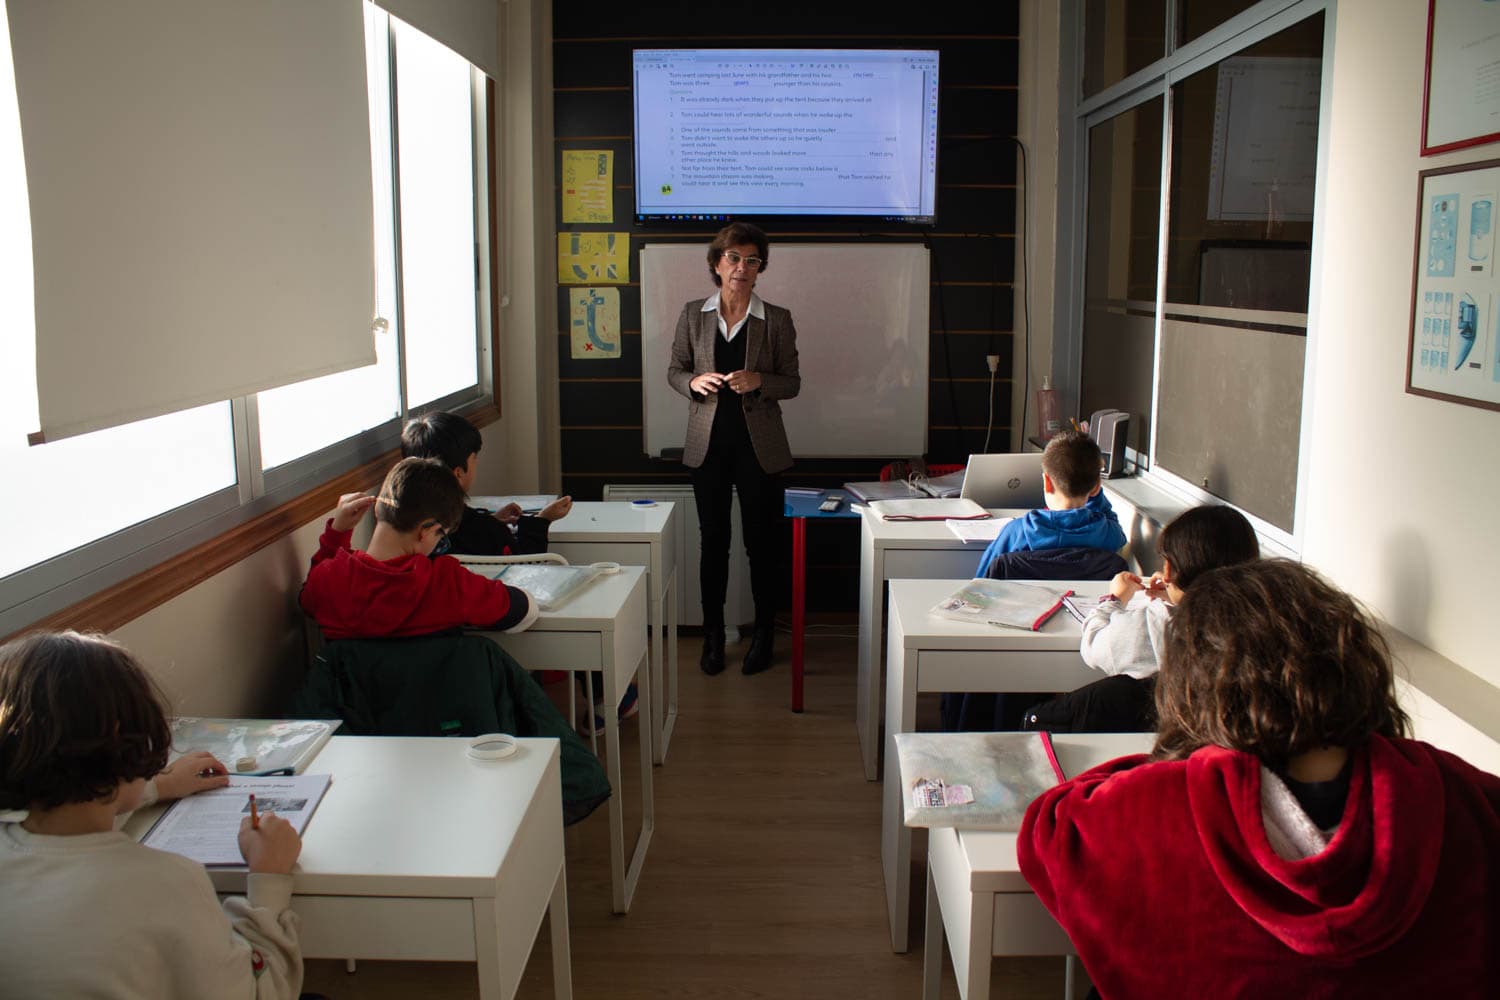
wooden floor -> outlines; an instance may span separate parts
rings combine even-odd
[[[611,915],[607,849],[608,817],[604,809],[565,832],[574,993],[577,998],[781,1000],[917,1000],[921,994],[921,920],[913,915],[913,951],[901,956],[890,951],[879,843],[881,785],[864,781],[854,720],[855,641],[847,637],[809,637],[805,714],[790,713],[789,639],[779,636],[777,665],[767,673],[745,678],[737,669],[744,646],[730,646],[730,669],[708,678],[697,669],[698,638],[685,634],[681,641],[680,716],[664,766],[654,769],[656,827],[633,906],[628,916]],[[478,997],[477,976],[473,964],[363,962],[349,975],[340,961],[309,961],[304,989],[338,1000]],[[1063,958],[995,960],[993,996],[1058,1000],[1063,996]],[[518,996],[539,999],[552,997],[548,934],[542,927]],[[627,830],[638,828],[638,794],[630,776],[638,769],[637,725],[626,723],[624,757]],[[958,996],[946,955],[943,998]],[[925,883],[913,880],[914,907],[924,900]],[[847,635],[855,629],[851,621],[836,626]]]

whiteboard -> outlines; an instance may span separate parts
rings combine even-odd
[[[773,244],[768,268],[755,287],[765,301],[790,309],[796,328],[802,380],[801,394],[780,404],[793,456],[805,458],[896,457],[922,455],[926,450],[928,406],[929,255],[925,246],[905,244]],[[684,446],[689,403],[666,382],[672,339],[685,302],[715,293],[706,260],[707,244],[647,244],[640,251],[645,452],[652,456]]]

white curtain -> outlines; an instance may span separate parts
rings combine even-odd
[[[374,363],[373,211],[362,8],[359,0],[130,0],[7,0],[29,193],[35,270],[38,390],[43,438],[52,440]]]

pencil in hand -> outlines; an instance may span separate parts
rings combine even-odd
[[[251,818],[251,829],[259,829],[259,818],[256,803],[255,795],[253,793],[249,795],[249,803]]]

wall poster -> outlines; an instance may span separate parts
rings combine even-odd
[[[1428,32],[1424,88],[1422,155],[1484,144],[1500,140],[1500,4],[1489,0],[1429,0]]]
[[[1495,237],[1496,207],[1500,194],[1500,159],[1420,172],[1412,306],[1406,388],[1411,393],[1500,411],[1500,287],[1495,268]]]

